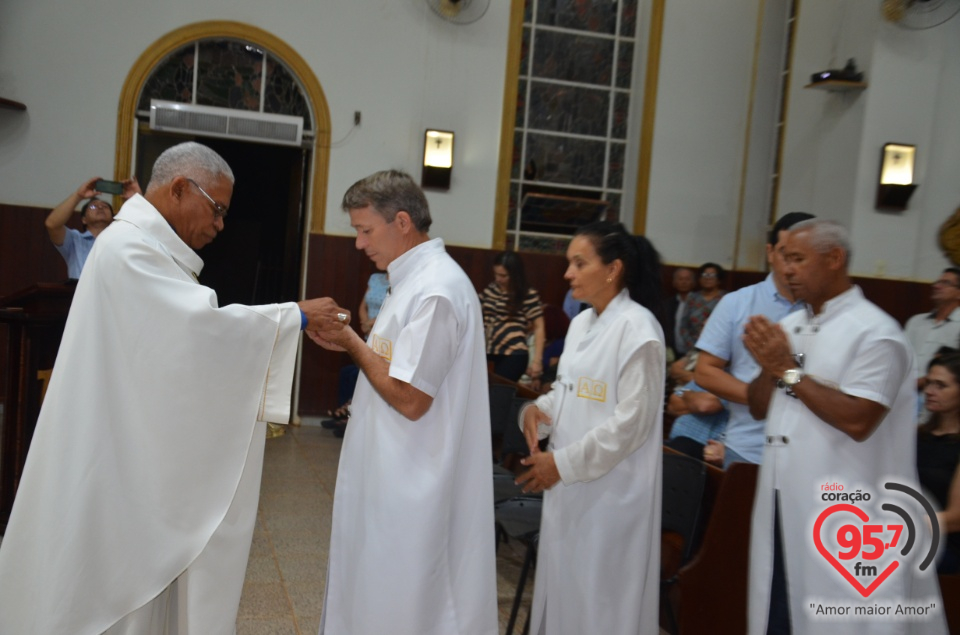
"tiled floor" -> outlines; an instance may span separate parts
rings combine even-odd
[[[267,440],[266,444],[258,521],[253,541],[237,623],[237,635],[312,635],[318,632],[324,584],[334,487],[341,440],[334,438],[331,432],[315,426],[305,425],[298,427],[290,427],[285,435]],[[505,630],[523,557],[523,548],[515,543],[501,544],[497,561],[501,633]],[[519,620],[518,633],[526,616],[532,584],[528,584],[526,598]]]

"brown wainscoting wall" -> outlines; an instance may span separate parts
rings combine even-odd
[[[311,235],[307,291],[308,296],[331,296],[344,306],[356,311],[365,289],[367,279],[374,270],[368,259],[354,248],[354,240],[347,236]],[[349,362],[348,355],[321,350],[310,342],[305,342],[302,367],[299,412],[305,416],[317,416],[336,406],[338,369]],[[866,278],[853,278],[869,299],[888,312],[902,324],[913,314],[931,310],[928,284],[915,282]],[[523,253],[529,285],[537,290],[543,302],[560,306],[569,287],[563,277],[566,267],[564,256]],[[448,251],[469,276],[478,292],[492,280],[492,265],[496,250],[448,246]],[[732,290],[761,281],[767,274],[753,271],[729,271],[724,287]],[[674,266],[664,266],[662,273],[664,292],[668,294]]]
[[[67,269],[63,260],[51,242],[44,226],[44,220],[51,209],[0,204],[0,297],[6,296],[31,286],[39,282],[63,282],[67,276]],[[78,214],[68,226],[82,229]]]
[[[41,282],[62,282],[66,277],[66,266],[48,239],[43,222],[50,209],[0,204],[0,298]],[[312,234],[309,240],[307,297],[329,296],[356,312],[374,267],[366,257],[355,249],[353,237]],[[317,416],[336,406],[338,369],[350,361],[345,354],[325,351],[305,340],[301,374],[299,413],[306,416]],[[902,323],[913,314],[931,309],[929,284],[924,283],[868,278],[855,278],[867,297]],[[568,287],[562,276],[567,266],[563,256],[523,253],[530,286],[537,289],[544,303],[561,305]],[[492,280],[492,261],[497,252],[493,250],[450,246],[447,250],[464,269],[479,291]],[[728,273],[725,288],[732,290],[761,280],[765,274],[757,272],[736,271]],[[665,266],[662,273],[665,293],[669,292],[669,283],[674,267]],[[77,217],[71,220],[71,226],[81,228]]]

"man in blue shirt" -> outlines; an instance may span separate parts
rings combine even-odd
[[[763,449],[765,421],[752,419],[747,404],[747,390],[749,383],[760,373],[760,367],[745,347],[742,340],[745,325],[751,316],[763,315],[775,323],[793,311],[802,308],[803,304],[794,299],[783,273],[784,263],[781,252],[788,231],[794,224],[814,217],[804,212],[791,212],[779,219],[769,234],[766,252],[771,272],[762,282],[742,288],[723,297],[709,318],[695,346],[700,352],[694,376],[695,382],[704,389],[728,402],[729,417],[723,443],[723,463],[725,468],[734,462],[760,463]],[[715,457],[720,449],[717,441],[709,441],[704,452],[706,458]]]
[[[100,193],[95,189],[95,183],[102,177],[93,177],[83,184],[52,211],[45,220],[45,226],[52,242],[67,264],[68,278],[78,279],[96,237],[112,222],[114,214],[111,204],[96,197]],[[80,218],[86,230],[82,232],[66,226],[78,203],[85,199],[91,199],[80,209]],[[122,196],[124,200],[141,193],[137,180],[133,178],[122,182],[125,187]]]

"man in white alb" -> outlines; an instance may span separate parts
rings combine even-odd
[[[805,310],[792,312],[775,325],[764,315],[753,316],[745,327],[744,344],[763,370],[748,386],[748,404],[755,419],[766,418],[765,441],[752,517],[749,586],[748,632],[752,635],[795,633],[851,634],[865,633],[938,635],[947,631],[934,568],[920,569],[922,547],[900,561],[890,563],[894,550],[885,555],[880,535],[902,519],[880,505],[891,500],[912,510],[902,498],[891,499],[885,483],[892,482],[918,490],[912,353],[897,322],[866,299],[848,277],[850,245],[846,229],[831,220],[809,220],[793,225],[784,245],[784,275],[794,297],[807,303]],[[937,607],[919,619],[898,617],[893,613],[879,621],[865,608],[900,605]],[[827,558],[869,518],[877,535],[868,541],[870,525],[864,525],[863,551],[850,551]],[[853,498],[855,505],[831,509],[826,486],[848,493],[868,493],[869,497]],[[858,554],[873,571],[851,574],[843,565]],[[824,605],[849,607],[849,614],[826,615],[818,609]],[[917,545],[931,544],[918,520]],[[873,588],[866,595],[857,585]],[[879,572],[893,572],[886,578],[878,577]],[[888,532],[884,539],[897,542]]]
[[[203,262],[195,252],[222,231],[233,189],[233,174],[226,162],[209,148],[193,142],[176,145],[158,156],[146,194],[130,197],[114,221],[98,236],[79,281],[0,553],[0,633],[12,635],[227,635],[233,634],[257,507],[266,422],[287,423],[295,358],[301,328],[338,330],[350,317],[329,298],[262,306],[218,306],[215,292],[197,282]]]
[[[469,278],[446,252],[441,238],[429,239],[430,214],[424,194],[406,173],[385,170],[358,181],[344,194],[343,207],[357,233],[356,245],[382,270],[388,270],[391,287],[366,343],[352,328],[311,336],[322,347],[348,352],[361,371],[352,403],[351,421],[344,438],[336,485],[321,635],[495,635],[498,631],[495,571],[493,503],[487,377],[482,317],[477,293]]]

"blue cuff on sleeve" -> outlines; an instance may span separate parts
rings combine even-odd
[[[302,311],[304,310],[300,309],[301,317],[301,328],[300,326],[301,331],[306,329],[306,328],[308,324],[308,320],[306,314]]]

